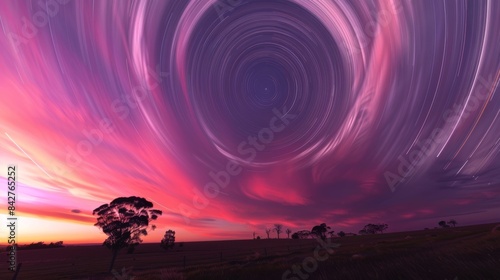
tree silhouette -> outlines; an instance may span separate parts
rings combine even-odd
[[[340,237],[344,237],[346,235],[345,232],[341,231],[336,234]]]
[[[335,236],[334,233],[336,231],[331,230],[333,231],[329,231],[328,233],[330,236],[330,238],[333,238]]]
[[[175,231],[168,229],[170,230],[166,231],[164,236],[162,240],[161,241],[161,247],[165,249],[166,250],[170,249],[174,247],[175,239]]]
[[[147,235],[149,227],[153,230],[157,227],[149,224],[152,220],[156,220],[162,213],[160,210],[152,209],[153,205],[151,202],[143,198],[133,196],[129,197],[120,197],[115,199],[109,204],[104,204],[93,210],[93,215],[97,215],[97,221],[94,225],[99,228],[108,236],[102,244],[112,251],[112,258],[109,269],[110,272],[113,267],[116,257],[119,251],[124,248],[137,245],[142,242],[141,235]]]
[[[359,234],[363,235],[366,234],[376,234],[377,232],[384,233],[382,232],[388,229],[388,225],[386,224],[366,224],[363,229],[359,231]]]
[[[277,234],[277,238],[279,239],[279,235],[282,231],[282,229],[283,225],[279,224],[275,224],[274,227],[274,232],[275,230]]]
[[[443,221],[441,221],[437,224],[443,228],[449,227],[446,222],[442,220]]]
[[[273,230],[266,228],[265,231],[267,235],[267,238],[270,239],[270,232]]]
[[[285,231],[287,235],[288,239],[290,239],[290,233],[291,233],[293,232],[289,229],[285,229],[287,230]]]
[[[448,220],[448,224],[454,227],[455,227],[457,223],[456,220],[452,219],[449,221]]]
[[[323,240],[327,239],[326,238],[326,234],[329,229],[332,229],[324,223],[321,224],[313,227],[310,233]]]
[[[377,224],[377,232],[378,230],[381,234],[382,233],[386,230],[388,229],[388,224]]]
[[[307,230],[303,230],[296,232],[292,234],[292,239],[307,239],[311,234],[311,232]]]

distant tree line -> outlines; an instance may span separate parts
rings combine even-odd
[[[63,241],[60,241],[56,242],[52,242],[48,244],[45,244],[45,242],[34,242],[30,244],[22,245],[17,245],[17,250],[22,250],[39,249],[58,248],[64,247],[63,245]],[[12,246],[8,246],[7,249],[8,252],[10,250]]]
[[[371,223],[364,226],[357,234],[351,233],[345,233],[344,231],[340,231],[336,234],[331,228],[324,223],[319,225],[313,226],[311,230],[300,230],[293,233],[290,229],[286,229],[285,232],[287,234],[287,238],[297,239],[301,239],[316,238],[326,239],[327,235],[331,238],[335,237],[335,235],[339,237],[351,236],[360,235],[369,235],[373,234],[384,233],[388,229],[389,225],[384,223],[376,224]],[[266,228],[265,231],[268,239],[270,239],[271,232],[275,231],[278,239],[280,238],[279,233],[282,233],[283,225],[279,224],[275,224],[273,228]],[[441,221],[437,224],[442,228],[455,227],[458,223],[453,218],[447,222],[445,221]],[[260,239],[260,235],[256,237],[256,232],[253,232],[253,239]]]
[[[374,234],[378,233],[382,233],[389,228],[387,224],[366,224],[363,229],[361,229],[358,233],[361,235]]]
[[[293,233],[289,228],[284,231],[287,235],[287,239],[298,239],[319,238],[324,240],[328,237],[332,238],[336,236],[340,237],[349,236],[353,236],[358,235],[353,233],[345,233],[344,231],[340,231],[337,233],[329,226],[325,223],[321,223],[321,224],[313,226],[311,230],[300,230]],[[382,233],[388,229],[388,224],[367,224],[359,232],[360,235],[373,234]],[[279,240],[280,234],[283,230],[283,224],[275,224],[273,228],[266,228],[265,230],[268,240],[272,231],[276,232],[276,236]],[[260,235],[256,237],[256,232],[253,232],[253,239],[260,239]]]
[[[443,220],[438,222],[438,225],[443,228],[452,227],[450,226],[455,227],[458,223],[455,221],[457,220],[452,219],[447,222]]]
[[[327,232],[331,239],[332,238],[335,237],[335,231],[329,229],[332,229],[327,226],[323,222],[323,224],[313,227],[312,231],[302,230],[297,232],[292,235],[292,238],[297,239],[303,239],[311,237],[315,237],[325,239]],[[363,235],[381,233],[388,229],[388,224],[366,224],[364,228],[360,230],[358,234]],[[343,231],[339,231],[336,235],[341,238],[347,236],[353,236],[358,235],[353,233],[346,233]]]

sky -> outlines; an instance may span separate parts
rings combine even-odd
[[[367,223],[388,223],[390,231],[432,228],[441,220],[457,219],[458,225],[499,222],[500,206],[500,51],[499,47],[500,1],[379,0],[375,1],[320,0],[86,1],[81,0],[15,1],[0,1],[0,149],[1,221],[7,225],[7,166],[16,165],[17,242],[101,243],[106,236],[96,227],[92,210],[121,196],[140,196],[149,200],[164,213],[156,222],[158,229],[144,238],[144,242],[158,242],[168,228],[176,231],[177,241],[237,239],[252,239],[252,232],[265,237],[265,229],[279,223],[295,232],[326,222],[334,231],[357,232]],[[2,244],[7,242],[7,227],[1,226]]]

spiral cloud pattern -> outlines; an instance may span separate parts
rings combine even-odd
[[[46,0],[42,1],[8,1],[0,3],[0,19],[3,35],[0,41],[1,124],[1,161],[18,163],[23,171],[21,194],[25,197],[24,216],[40,215],[61,223],[91,223],[90,209],[117,196],[139,194],[149,198],[168,213],[164,223],[176,225],[188,239],[242,237],[275,222],[284,222],[287,227],[300,229],[316,222],[328,222],[339,228],[354,230],[368,222],[391,222],[403,229],[422,227],[442,217],[459,217],[465,223],[492,221],[500,206],[500,97],[499,2],[491,0],[465,1],[425,1],[391,0],[356,1],[338,0],[260,0],[120,1]]]

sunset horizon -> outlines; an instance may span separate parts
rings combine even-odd
[[[75,242],[67,238],[41,238],[30,240],[25,242],[22,238],[19,238],[18,245],[27,245],[31,243],[44,242],[45,245],[54,242],[63,241],[65,246],[81,246],[101,246],[104,238],[101,231],[96,228],[94,232],[95,237],[95,241],[79,241]],[[222,237],[214,239],[210,238],[204,239],[184,239],[180,236],[176,242],[199,242],[222,241],[236,241],[253,240],[251,230],[243,236],[231,238],[224,238]],[[151,231],[148,236],[144,237],[142,244],[158,244],[163,236],[164,231]],[[391,230],[391,226],[387,231],[387,233],[395,233],[406,232],[421,231],[439,228],[436,221],[435,225],[429,225],[428,227],[400,230]],[[500,220],[492,220],[484,222],[467,224],[460,224],[455,227],[464,227],[478,225],[493,225],[500,224]],[[335,232],[342,231],[358,235],[358,229],[351,231],[340,228]],[[258,236],[262,239],[267,239],[263,230]],[[306,230],[310,230],[310,228],[299,228],[293,231]],[[270,239],[278,239],[274,232]],[[5,246],[10,245],[4,241],[0,246]],[[290,239],[285,236],[279,239]]]

